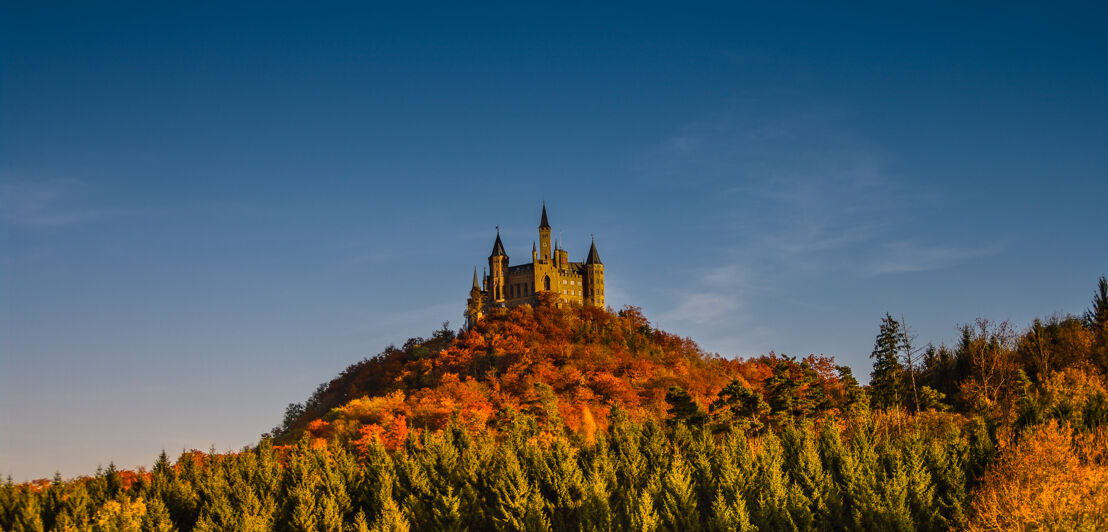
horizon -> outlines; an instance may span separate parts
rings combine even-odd
[[[592,233],[604,265],[608,307],[638,306],[653,325],[727,357],[828,354],[867,382],[874,339],[884,313],[903,318],[924,343],[954,343],[958,325],[983,317],[1025,327],[1035,318],[1084,312],[1108,263],[1104,200],[1108,193],[1108,9],[1105,5],[896,7],[878,4],[850,12],[822,5],[543,8],[518,6],[409,8],[348,5],[329,10],[247,4],[177,8],[125,2],[108,7],[16,5],[0,7],[0,382],[0,473],[20,480],[92,474],[98,466],[149,466],[162,449],[240,449],[280,422],[285,404],[300,402],[350,364],[441,326],[461,327],[473,267],[484,265],[498,225],[509,257],[528,257],[545,200],[551,226],[573,261],[584,260]]]

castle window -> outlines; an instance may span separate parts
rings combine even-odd
[[[551,288],[551,284],[549,276],[545,276],[544,279],[544,289],[546,290],[550,290]]]

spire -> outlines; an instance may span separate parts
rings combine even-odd
[[[543,201],[541,220],[539,228],[542,229],[549,229],[550,227],[548,220],[545,204]]]
[[[502,243],[499,232],[499,228],[497,228],[497,234],[496,238],[490,258],[498,256],[507,256]]]
[[[591,265],[602,265],[602,264],[595,246],[595,242],[593,241],[590,246],[590,249],[587,257],[586,264]]]
[[[535,253],[537,252],[537,248],[535,243],[533,240],[533,247],[532,252]]]
[[[473,289],[478,290],[479,292],[480,289],[476,267],[474,268],[473,281]]]

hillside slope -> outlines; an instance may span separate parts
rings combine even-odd
[[[637,308],[629,307],[616,313],[592,307],[557,307],[547,300],[535,307],[525,306],[506,309],[481,321],[474,329],[456,334],[444,327],[429,338],[415,338],[347,368],[340,376],[321,386],[304,405],[290,405],[284,425],[273,430],[280,441],[293,441],[307,428],[315,438],[337,438],[346,441],[378,434],[387,444],[398,445],[410,429],[443,428],[453,416],[473,428],[494,427],[512,412],[527,412],[541,421],[557,417],[569,430],[589,432],[607,427],[611,407],[619,404],[634,420],[666,418],[675,401],[684,401],[691,413],[704,412],[733,381],[740,388],[761,389],[778,374],[776,386],[790,385],[801,399],[799,408],[822,409],[843,406],[852,377],[840,382],[838,369],[829,359],[810,357],[804,361],[772,356],[740,362],[704,352],[691,340],[653,328]]]

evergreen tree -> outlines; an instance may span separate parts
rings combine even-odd
[[[515,451],[507,446],[503,446],[498,449],[497,457],[490,472],[495,500],[493,515],[493,524],[497,530],[516,531],[528,531],[547,530],[551,527],[543,511],[544,503],[537,489],[523,471]]]
[[[759,431],[763,426],[763,418],[770,411],[770,407],[760,392],[754,390],[739,380],[734,380],[721,390],[716,401],[711,405],[711,413],[716,430],[726,430],[732,425],[736,425],[744,430]]]
[[[665,400],[669,407],[668,412],[670,417],[669,422],[674,425],[679,423],[683,423],[690,427],[698,427],[704,424],[707,419],[707,417],[699,406],[685,390],[678,386],[671,386],[666,395]]]
[[[887,313],[882,322],[879,333],[876,338],[874,348],[870,356],[874,361],[871,376],[871,399],[875,408],[888,408],[901,406],[904,395],[904,370],[900,362],[900,356],[903,334],[901,324]]]
[[[144,532],[175,532],[177,529],[171,520],[170,515],[164,503],[158,498],[145,499],[146,511],[142,521],[142,528]]]
[[[655,509],[654,498],[649,490],[642,490],[632,499],[634,504],[629,526],[628,530],[632,530],[638,532],[653,532],[659,529],[661,523],[657,512]]]
[[[373,532],[408,532],[410,528],[409,520],[405,517],[405,513],[400,509],[392,498],[387,498],[383,503],[380,514],[370,530]]]
[[[697,507],[697,496],[690,469],[681,453],[674,449],[669,466],[661,482],[658,501],[659,518],[664,529],[676,532],[683,531],[688,531],[692,532],[700,529],[700,522]]]
[[[1091,307],[1084,315],[1086,325],[1093,334],[1093,344],[1089,353],[1089,359],[1095,367],[1099,369],[1102,374],[1108,375],[1108,278],[1101,276],[1098,281],[1098,286],[1093,298]]]
[[[837,498],[837,494],[833,493],[835,488],[830,475],[826,473],[812,437],[808,428],[790,427],[782,432],[781,438],[784,468],[793,485],[804,497],[808,502],[808,509],[814,524],[826,528],[832,518],[830,506],[832,500]],[[801,528],[809,528],[810,525],[801,524]]]
[[[803,507],[806,503],[799,491],[790,485],[783,469],[783,459],[781,446],[776,436],[771,432],[764,437],[761,451],[755,457],[755,475],[752,487],[752,495],[754,522],[760,529],[787,531],[798,531],[811,521],[810,515],[805,513]],[[799,524],[793,517],[802,518]]]

